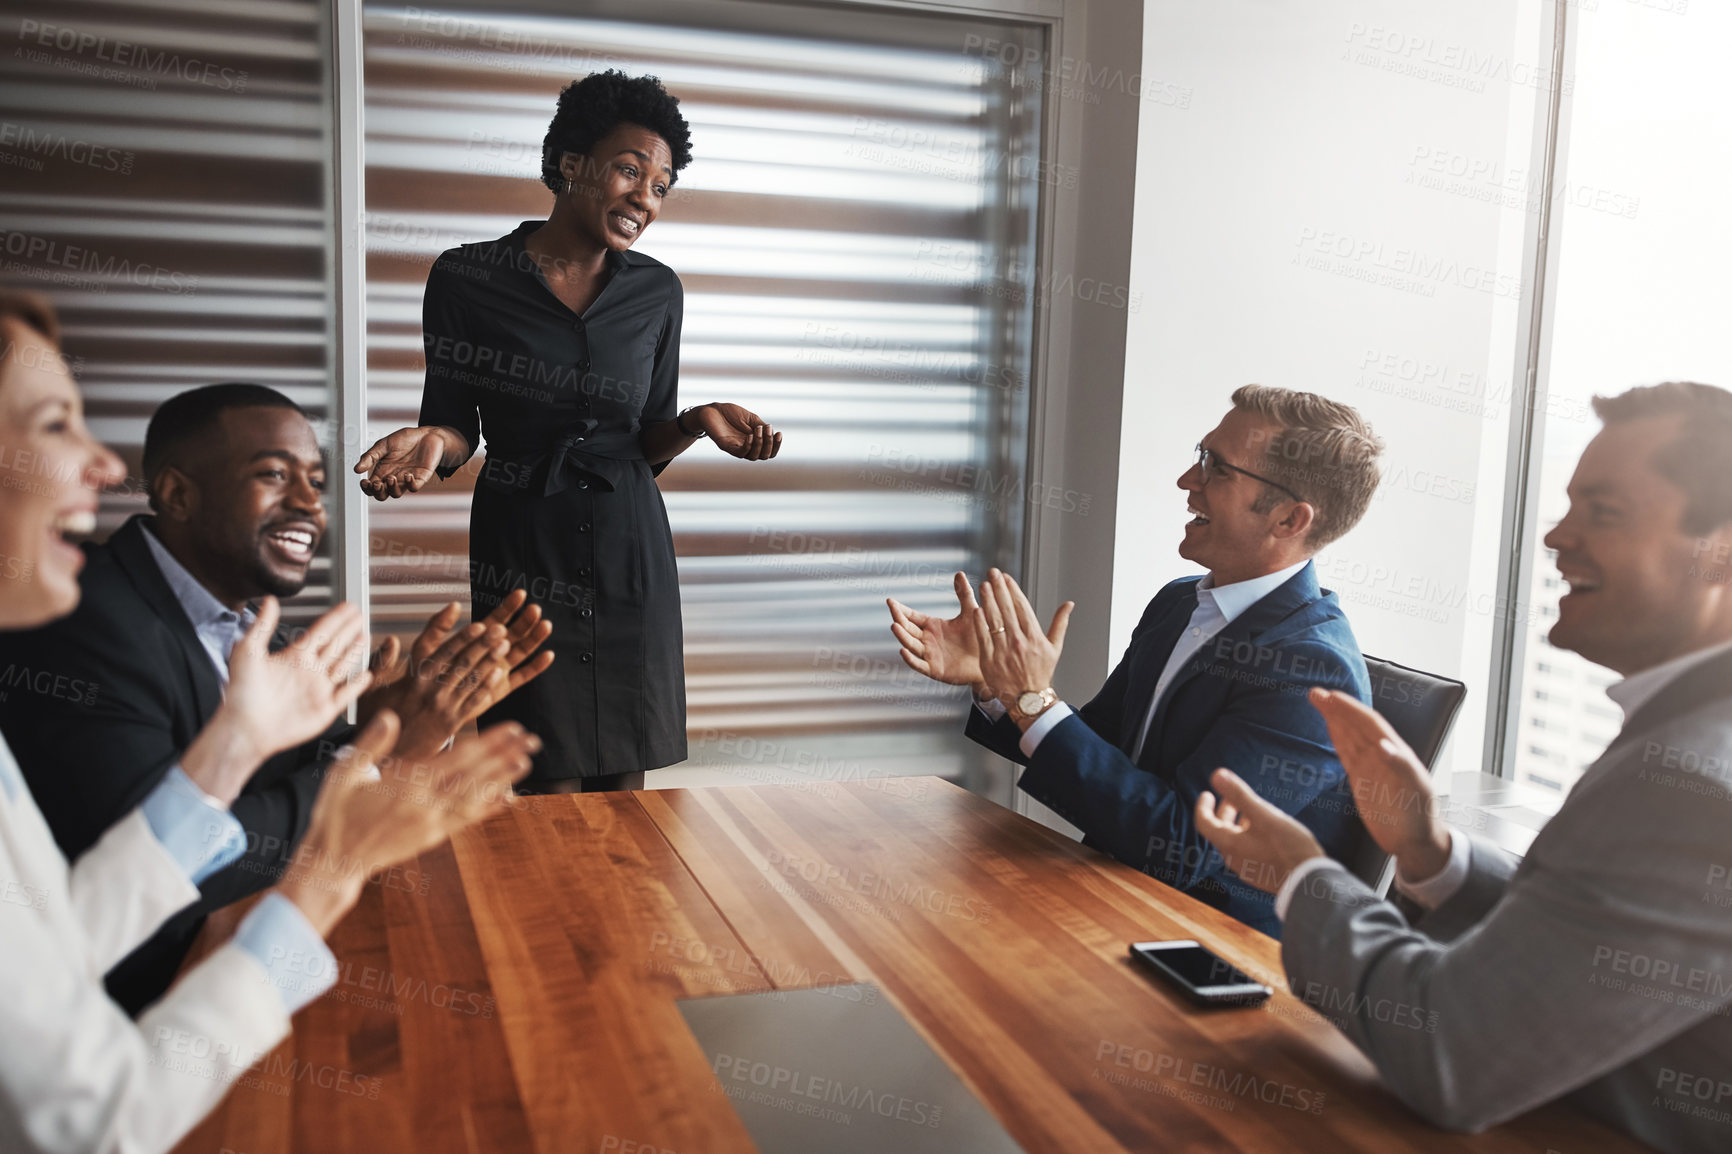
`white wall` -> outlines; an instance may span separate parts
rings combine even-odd
[[[1535,3],[1481,0],[1454,3],[1327,0],[1285,5],[1247,0],[1146,0],[1143,72],[1192,89],[1188,107],[1146,106],[1140,123],[1130,285],[1143,299],[1127,337],[1111,632],[1116,656],[1153,592],[1189,568],[1174,551],[1186,513],[1175,479],[1190,464],[1194,443],[1227,411],[1231,390],[1250,381],[1316,391],[1358,407],[1387,443],[1385,484],[1364,523],[1318,558],[1324,584],[1341,595],[1365,652],[1467,680],[1470,707],[1456,727],[1457,769],[1478,766],[1517,309],[1535,101],[1546,89]]]

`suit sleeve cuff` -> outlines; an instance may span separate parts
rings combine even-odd
[[[1025,757],[1032,757],[1040,743],[1049,732],[1064,720],[1071,716],[1073,712],[1068,705],[1061,701],[1046,709],[1024,732],[1018,744]]]
[[[1274,911],[1278,919],[1284,922],[1294,896],[1306,878],[1319,869],[1333,864],[1332,859],[1326,856],[1319,856],[1308,859],[1293,870],[1275,895],[1274,904]]]
[[[243,920],[234,937],[234,943],[257,960],[267,971],[269,982],[278,992],[286,1012],[291,1015],[319,997],[335,984],[338,972],[338,962],[322,938],[292,901],[274,891],[268,894]]]
[[[176,764],[139,807],[154,836],[195,885],[244,855],[247,837],[240,823],[220,801],[204,792]]]
[[[1471,840],[1451,829],[1450,833],[1451,843],[1448,861],[1436,875],[1418,882],[1411,882],[1401,876],[1400,869],[1396,871],[1395,883],[1398,890],[1425,909],[1434,909],[1451,899],[1464,885],[1470,873],[1471,861]]]

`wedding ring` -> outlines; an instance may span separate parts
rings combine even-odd
[[[992,633],[1003,633],[1007,631],[1007,627],[1001,626],[991,630]]]

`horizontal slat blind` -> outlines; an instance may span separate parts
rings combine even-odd
[[[420,296],[436,253],[546,215],[552,198],[538,181],[541,142],[561,86],[603,66],[661,76],[692,123],[696,158],[639,248],[673,267],[686,286],[681,403],[731,399],[759,412],[788,434],[783,456],[771,464],[736,463],[701,443],[661,475],[680,558],[693,760],[762,775],[839,759],[857,770],[936,770],[979,786],[982,765],[959,736],[965,693],[934,686],[902,668],[887,629],[886,595],[936,610],[950,604],[949,573],[1015,559],[1024,515],[1024,474],[1038,108],[969,45],[1033,35],[1000,26],[885,12],[844,20],[833,10],[774,5],[778,32],[707,29],[641,4],[642,22],[489,10],[436,12],[384,4],[366,7],[369,393],[374,435],[414,421],[421,389]],[[447,599],[467,597],[466,532],[473,467],[426,494],[372,508],[372,576],[376,625],[403,629]],[[748,4],[711,4],[712,19],[769,10]]]
[[[18,0],[0,19],[7,68],[0,89],[0,280],[46,292],[58,307],[94,431],[125,457],[133,478],[103,501],[99,532],[104,535],[147,504],[139,474],[144,429],[157,404],[188,387],[225,380],[250,380],[281,389],[323,423],[332,398],[329,353],[331,325],[326,6],[313,0]],[[322,545],[310,586],[291,610],[302,615],[329,601],[329,548]]]

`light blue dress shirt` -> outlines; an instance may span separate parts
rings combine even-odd
[[[247,841],[243,827],[222,803],[204,792],[176,764],[139,806],[154,835],[195,885],[237,860],[245,853]]]
[[[328,990],[336,978],[338,964],[323,940],[292,901],[271,893],[242,921],[233,941],[261,962],[290,1015]],[[153,832],[196,884],[243,855],[247,839],[239,822],[215,799],[203,793],[177,765],[141,806]],[[256,615],[249,609],[236,613],[216,598],[164,547],[147,525],[144,537],[156,563],[187,616],[225,688],[229,680],[228,660],[233,647],[252,625]]]
[[[256,616],[251,609],[231,610],[206,589],[161,543],[147,526],[143,535],[161,572],[190,621],[202,645],[210,656],[221,681],[226,686],[229,677],[228,662],[233,647],[253,624]]]
[[[245,852],[246,839],[243,827],[221,803],[203,792],[176,764],[139,806],[154,836],[195,885],[240,857]],[[15,803],[26,786],[9,747],[0,740],[0,789],[8,803]]]
[[[0,793],[3,793],[8,803],[15,803],[24,785],[20,771],[15,764],[8,749],[5,756],[0,757]],[[0,747],[4,747],[4,742],[0,740]]]
[[[234,937],[234,943],[257,959],[267,972],[269,982],[278,993],[289,1016],[318,998],[335,984],[338,976],[338,962],[321,936],[292,901],[278,893],[268,894],[243,920]]]
[[[139,806],[154,836],[195,885],[239,858],[246,849],[244,828],[218,800],[203,792],[177,765]],[[338,964],[321,937],[292,902],[277,894],[270,894],[244,919],[235,936],[234,943],[254,957],[265,970],[290,1016],[325,992],[336,980]],[[9,748],[0,739],[0,791],[8,804],[15,804],[26,787]]]
[[[246,849],[246,835],[239,821],[215,798],[206,794],[176,765],[140,807],[155,836],[195,884],[240,858]],[[290,1016],[331,987],[337,975],[337,960],[295,904],[279,894],[270,894],[243,920],[234,937],[234,943],[260,961]]]

